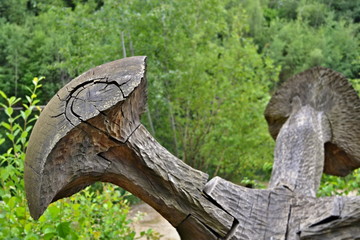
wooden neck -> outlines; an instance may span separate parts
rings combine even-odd
[[[271,188],[280,187],[284,187],[299,194],[309,196],[315,197],[319,187],[324,165],[324,144],[331,139],[331,132],[330,125],[325,114],[314,109],[308,105],[300,107],[295,107],[292,113],[280,131],[276,141],[276,146],[274,156],[274,165],[269,187]]]

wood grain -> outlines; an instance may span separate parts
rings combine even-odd
[[[292,112],[292,102],[295,97],[299,98],[302,106],[308,105],[316,111],[324,113],[331,124],[332,138],[325,147],[325,164],[324,173],[340,176],[344,176],[348,174],[353,170],[360,167],[360,130],[360,100],[358,95],[346,78],[340,74],[330,69],[322,67],[316,67],[298,74],[289,79],[280,86],[274,94],[266,108],[265,113],[265,117],[268,123],[270,133],[275,140],[282,126],[290,116]]]
[[[342,76],[329,69],[315,68],[295,76],[281,86],[272,98],[265,112],[271,134],[276,140],[274,165],[269,188],[263,190],[246,188],[217,177],[208,181],[208,175],[187,165],[168,151],[157,142],[140,122],[140,117],[146,106],[146,57],[131,57],[108,63],[94,68],[81,75],[62,88],[44,109],[34,127],[28,147],[25,165],[25,185],[30,212],[33,218],[38,219],[50,203],[76,193],[85,187],[97,181],[110,182],[124,188],[148,203],[175,227],[183,240],[245,239],[297,239],[360,239],[360,197],[336,197],[316,198],[322,172],[343,176],[360,166],[360,103],[356,93]]]
[[[209,200],[202,191],[208,179],[208,175],[192,168],[174,156],[159,144],[140,123],[140,116],[146,105],[145,57],[134,57],[109,63],[91,70],[77,78],[60,90],[43,111],[31,137],[27,154],[25,176],[27,196],[30,210],[33,217],[38,218],[50,203],[59,199],[72,195],[95,181],[112,182],[131,192],[149,204],[167,219],[174,227],[178,227],[183,239],[192,239],[185,236],[198,236],[203,235],[210,239],[217,239],[225,236],[233,224],[234,218]],[[39,143],[42,148],[38,149]]]

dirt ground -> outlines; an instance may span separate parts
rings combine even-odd
[[[161,237],[160,240],[181,240],[177,232],[173,226],[169,223],[157,212],[151,207],[145,203],[141,203],[136,205],[132,206],[129,217],[133,218],[140,215],[140,220],[132,224],[137,234],[150,228],[155,231],[160,233]],[[147,240],[144,236],[141,240]]]

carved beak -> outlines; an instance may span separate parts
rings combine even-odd
[[[25,166],[25,187],[31,216],[35,219],[39,218],[50,203],[73,194],[96,181],[111,182],[131,192],[153,207],[173,225],[184,239],[188,236],[197,239],[216,239],[225,237],[233,224],[234,218],[211,201],[203,192],[208,178],[207,174],[192,168],[171,154],[154,139],[141,124],[139,119],[146,106],[145,57],[132,57],[105,64],[90,70],[72,81],[58,92],[56,96],[49,102],[36,123],[29,141]]]
[[[127,59],[119,60],[96,67],[81,75],[60,90],[51,100],[41,114],[35,125],[29,141],[25,166],[25,187],[31,216],[35,219],[39,218],[50,203],[58,199],[69,196],[79,191],[88,185],[102,178],[111,163],[99,155],[113,146],[125,142],[131,133],[140,125],[139,118],[146,104],[145,57],[133,57]]]

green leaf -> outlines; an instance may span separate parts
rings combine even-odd
[[[13,113],[13,108],[12,107],[8,107],[6,108],[5,109],[5,113],[10,117]]]
[[[53,206],[49,206],[48,211],[50,214],[52,219],[55,219],[59,216],[60,212],[60,208],[55,205],[51,205]]]
[[[15,119],[11,117],[10,118],[9,116],[8,121],[10,124],[14,123]]]
[[[7,150],[7,154],[10,155],[12,154],[13,148],[10,148]]]
[[[15,211],[16,214],[18,218],[24,218],[26,211],[25,207],[17,207]]]
[[[44,240],[49,240],[56,239],[55,236],[56,238],[56,233],[52,232],[48,233],[46,233],[43,237]]]
[[[24,232],[27,234],[31,233],[32,231],[33,224],[30,222],[26,224],[24,228]]]
[[[16,206],[17,198],[18,197],[11,197],[7,203],[7,205],[8,205],[10,209],[12,209]]]
[[[15,104],[21,101],[21,98],[17,98],[14,102],[13,104]]]
[[[10,124],[6,123],[7,122],[3,122],[0,124],[8,130],[12,129],[11,128]]]
[[[67,239],[72,240],[78,240],[79,238],[79,236],[75,233],[77,232],[71,231],[69,235],[68,234]]]
[[[65,237],[71,232],[70,223],[71,222],[63,222],[58,225],[56,230],[57,230],[58,235],[63,238],[67,238]]]
[[[21,138],[21,139],[25,139],[25,141],[28,135],[28,133],[29,132],[25,131],[23,133],[22,131]]]
[[[32,83],[33,81],[33,83],[36,87],[37,83],[38,85],[39,79],[38,77],[34,77]]]
[[[20,113],[20,114],[22,118],[22,119],[26,120],[27,118],[25,112],[21,110]]]
[[[22,146],[18,144],[15,144],[14,147],[14,152],[17,153],[21,152],[21,148]],[[18,140],[17,143],[19,142]]]
[[[13,134],[7,133],[6,132],[6,136],[12,141],[14,141],[15,137]]]
[[[28,96],[26,96],[27,101],[30,103],[32,102],[32,99]]]
[[[32,110],[30,108],[26,110],[24,111],[26,112],[24,112],[27,119],[31,114]]]
[[[52,233],[56,232],[56,229],[54,225],[52,224],[44,224],[42,227],[42,232],[46,234],[47,233]]]
[[[20,113],[19,115],[18,115],[13,118],[14,120],[15,121],[21,117]]]
[[[32,89],[27,86],[25,86],[25,89],[30,92],[32,92]]]
[[[38,236],[32,233],[28,235],[23,239],[26,240],[37,240],[40,238]]]
[[[21,100],[21,98],[17,98],[14,96],[13,96],[9,98],[8,101],[8,102],[10,106],[15,104]]]
[[[0,89],[0,95],[5,99],[7,99],[8,98],[6,94],[2,91]]]
[[[20,134],[20,128],[19,130],[20,125],[16,124],[15,126],[14,124],[14,129],[16,129],[13,134],[14,134],[15,137],[18,136],[19,132]]]
[[[0,172],[0,176],[2,181],[6,181],[9,176],[10,173],[8,168],[2,168]]]
[[[31,130],[33,126],[28,126],[25,130],[25,131],[30,132],[30,130]]]

